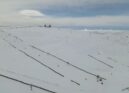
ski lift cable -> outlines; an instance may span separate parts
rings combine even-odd
[[[36,86],[38,85],[28,83],[14,78],[1,74],[0,73],[0,77],[4,77],[4,78],[8,79],[21,83],[25,85],[34,87],[48,92],[51,93],[57,93],[55,92],[50,90],[42,87],[40,86]]]
[[[55,86],[58,85],[56,83],[52,83],[44,80],[42,80],[38,78],[33,77],[25,74],[23,74],[16,72],[6,69],[0,68],[1,71],[3,72],[3,71],[8,73],[12,75],[21,76],[23,77],[34,81],[43,82],[43,83]]]
[[[6,40],[4,38],[4,42],[5,41],[11,46],[16,49],[20,52],[24,54],[28,57],[32,59],[36,62],[45,67],[57,74],[61,76],[62,77],[63,77],[65,76],[61,74],[55,70],[45,64],[37,59],[29,55],[29,54],[22,50],[15,48],[17,47]]]
[[[29,46],[39,51],[49,55],[61,61],[62,62],[67,64],[83,72],[91,75],[96,77],[99,76],[95,74],[85,70],[79,67],[74,65],[69,62],[64,60],[64,59],[58,57],[48,52],[42,50],[38,48],[33,45],[31,45]],[[56,73],[61,76],[63,77],[65,76],[61,74],[52,69],[41,62],[33,57],[29,55],[25,52],[21,50],[18,50],[23,53],[27,56],[34,60],[42,65],[46,66],[48,68]],[[107,80],[105,78],[101,77],[102,79]],[[10,44],[11,46],[13,45],[11,44]],[[14,46],[13,47],[14,49]]]
[[[43,66],[47,67],[48,69],[63,77],[65,76],[61,74],[53,69],[42,62],[31,56],[24,51],[22,50],[18,50],[23,53],[30,58],[34,60]]]
[[[114,67],[102,61],[91,55],[88,55],[88,56],[97,61],[111,68],[112,68]]]
[[[48,52],[42,50],[32,45],[30,45],[31,47],[37,50],[42,52],[43,53],[47,54],[59,60],[64,63],[65,63],[77,69],[86,73],[94,76],[96,77],[99,76],[95,74],[85,70],[79,67],[74,65],[69,62],[64,60],[64,59],[58,57]],[[102,79],[107,80],[105,78],[101,77]]]

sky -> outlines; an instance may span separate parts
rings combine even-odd
[[[129,25],[129,0],[0,0],[0,19],[1,23],[8,22],[12,23],[19,22],[25,22],[27,21],[31,23],[50,23],[56,25],[61,25],[88,26],[111,26],[124,27],[128,27]]]

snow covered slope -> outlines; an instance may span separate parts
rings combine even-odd
[[[0,93],[128,93],[129,87],[129,72],[128,74],[129,68],[129,32],[121,31],[77,31],[66,29],[49,28],[37,27],[1,27],[0,30]]]

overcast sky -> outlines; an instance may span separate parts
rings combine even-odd
[[[71,25],[77,25],[104,26],[110,25],[113,26],[128,26],[129,24],[129,0],[0,0],[0,18],[1,22],[4,21],[10,21],[12,18],[13,20],[14,21],[18,21],[13,19],[17,19],[23,20],[25,16],[21,16],[19,13],[22,11],[27,10],[34,10],[39,12],[40,14],[45,15],[45,17],[35,18],[33,17],[27,19],[30,20],[28,19],[35,20],[36,20],[40,22],[42,21],[54,24],[59,24],[66,25],[64,24]],[[34,11],[33,13],[35,13]]]

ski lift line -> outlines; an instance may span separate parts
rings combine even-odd
[[[19,41],[23,42],[24,41],[20,38],[16,36],[11,34],[12,33],[8,33],[4,31],[0,31],[3,32],[7,35],[14,38],[19,40]]]
[[[62,77],[63,77],[65,76],[61,74],[55,70],[51,68],[45,64],[35,58],[31,56],[25,52],[21,50],[16,48],[16,46],[15,46],[9,42],[5,40],[9,45],[16,49],[20,52],[21,52],[27,56],[28,57],[34,60],[43,66],[44,66],[55,73],[61,76]]]
[[[74,65],[67,61],[65,61],[65,60],[58,57],[48,52],[42,50],[32,45],[31,46],[31,47],[42,52],[51,56],[61,61],[62,62],[67,64],[81,71],[94,76],[97,77],[97,75],[93,73],[87,71],[79,67]],[[105,78],[101,77],[102,79],[107,80]]]
[[[16,49],[16,46],[15,46],[6,40],[4,38],[3,40],[9,44],[11,46]]]
[[[111,68],[115,68],[114,67],[102,61],[91,55],[88,55],[88,56],[97,61]]]
[[[97,75],[82,69],[64,60],[55,56],[56,55],[51,54],[47,52],[43,51],[43,52],[48,54],[52,56],[57,58],[65,63],[66,63],[77,69],[78,69],[84,72],[94,76],[98,76]],[[17,50],[23,53],[27,56],[36,61],[42,65],[48,68],[61,76],[63,77],[65,76],[61,74],[49,67],[38,60],[31,56],[25,52],[21,50]],[[13,48],[17,48],[16,47],[8,42]],[[105,79],[104,77],[103,79]],[[34,46],[33,45],[33,47],[34,47]],[[35,48],[36,48],[36,47],[35,46]],[[41,51],[42,51],[42,50],[41,49]]]
[[[73,80],[70,81],[74,83],[79,86],[80,86],[80,83],[77,82]]]
[[[22,42],[23,42],[23,40],[16,36],[12,36],[17,40],[17,39]]]
[[[76,68],[84,72],[94,76],[98,76],[97,75],[87,71],[80,68],[74,65],[70,64],[72,66],[75,68]]]
[[[6,34],[9,36],[7,37],[10,37],[20,41],[21,42],[23,42],[23,40],[16,36],[11,34],[11,33]]]
[[[48,52],[42,50],[32,45],[29,46],[37,50],[49,55],[67,64],[81,71],[94,76],[97,77],[97,75],[93,73],[87,71],[81,68],[74,65],[69,62],[64,60],[64,59],[58,57]],[[42,65],[44,64],[41,62],[29,55],[25,52],[21,50],[18,50],[23,53],[27,56],[31,58],[36,61]],[[49,67],[50,70],[54,71],[54,72],[59,74],[59,75],[63,77],[65,76],[57,72],[51,68]],[[107,80],[105,78],[101,77],[102,79]],[[47,67],[48,69],[48,66]]]
[[[0,70],[4,71],[10,74],[21,76],[25,78],[26,78],[36,81],[45,83],[51,85],[55,86],[56,84],[48,82],[49,81],[46,81],[36,78],[23,74],[22,74],[12,71],[6,69],[0,68]]]
[[[63,77],[65,76],[61,74],[55,70],[51,68],[45,64],[35,58],[31,56],[25,52],[21,50],[17,50],[23,53],[30,58],[34,60],[43,66],[47,67],[48,69],[61,76],[62,77]]]
[[[51,93],[57,93],[48,89],[44,88],[43,87],[32,84],[19,80],[5,75],[1,74],[0,73],[0,77],[4,77],[4,78],[18,82],[25,85],[34,87],[48,92]]]
[[[79,69],[79,70],[91,75],[96,77],[99,76],[95,74],[87,71],[74,65],[71,64],[69,64],[75,68]],[[105,80],[107,80],[105,78],[101,77],[99,78],[101,78]]]
[[[70,64],[70,63],[54,55],[48,52],[42,50],[32,45],[31,46],[31,47],[44,53],[56,58],[61,61],[65,63]]]

